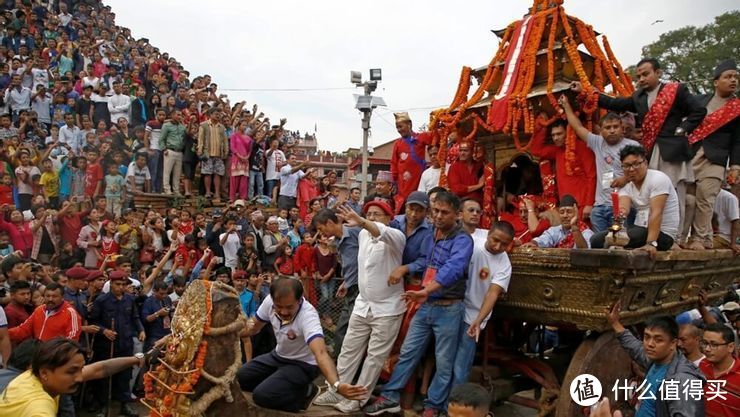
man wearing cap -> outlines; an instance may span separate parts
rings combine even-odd
[[[415,133],[412,129],[412,122],[407,112],[394,113],[396,128],[401,137],[395,140],[391,158],[391,171],[393,180],[397,185],[397,193],[394,197],[396,206],[399,212],[409,194],[417,189],[423,172],[426,168],[425,147],[433,142],[431,132]]]
[[[86,269],[81,267],[73,267],[66,270],[65,275],[68,279],[67,284],[64,290],[63,298],[73,306],[80,315],[84,322],[87,318],[87,295],[84,289],[87,285],[87,278],[90,272]]]
[[[31,338],[47,341],[57,337],[62,337],[77,341],[81,331],[81,320],[80,316],[71,304],[64,300],[63,296],[64,288],[55,282],[46,286],[44,293],[44,304],[37,307],[25,322],[14,328],[8,330],[9,337],[14,343],[18,343],[26,339]]]
[[[110,291],[99,296],[94,302],[89,315],[89,322],[100,327],[95,339],[94,350],[94,361],[110,359],[111,343],[113,344],[113,357],[119,357],[132,356],[134,348],[133,338],[137,336],[142,343],[146,337],[140,318],[138,309],[134,297],[126,292],[124,287],[129,279],[126,272],[117,270],[110,273]],[[113,389],[112,387],[113,398],[121,402],[121,408],[119,414],[129,416],[138,416],[137,412],[131,407],[131,391],[129,385],[132,373],[131,369],[127,369],[112,376]],[[97,398],[105,401],[108,396],[100,383]]]
[[[470,198],[482,204],[484,183],[483,166],[481,162],[474,160],[472,155],[473,145],[468,142],[459,143],[459,159],[450,166],[448,173],[448,180],[449,188],[459,199]]]
[[[586,249],[590,247],[590,240],[593,235],[593,233],[584,222],[580,220],[578,206],[575,199],[571,195],[566,195],[561,198],[558,208],[558,212],[560,217],[561,225],[551,227],[537,237],[522,246],[527,247],[582,249]],[[598,246],[603,248],[603,240],[601,240],[602,246]]]
[[[740,177],[740,99],[735,97],[738,83],[738,70],[734,60],[726,60],[718,64],[714,72],[714,93],[698,96],[697,101],[706,108],[707,115],[700,124],[689,136],[689,143],[695,153],[692,163],[696,183],[695,202],[696,207],[692,225],[692,236],[688,244],[688,249],[697,249],[712,248],[712,219],[716,198],[720,190],[722,182],[725,178],[725,167],[730,166],[729,177],[733,185]]]
[[[379,171],[374,182],[374,193],[366,196],[364,200],[365,203],[372,201],[384,201],[389,203],[392,207],[396,206],[394,197],[393,196],[393,177],[391,171]]]
[[[387,384],[383,386],[381,394],[374,403],[366,405],[364,412],[372,416],[388,413],[400,412],[400,392],[414,373],[416,367],[425,353],[428,342],[433,335],[436,364],[436,370],[429,387],[427,398],[424,403],[424,415],[442,415],[452,384],[454,362],[460,339],[460,327],[463,319],[467,272],[473,251],[473,240],[457,222],[460,209],[460,201],[454,194],[442,190],[437,195],[432,207],[435,230],[433,243],[429,246],[428,259],[421,290],[404,292],[403,299],[421,305],[412,320],[401,350],[399,359]]]
[[[348,327],[337,362],[337,370],[340,380],[352,381],[365,357],[361,371],[356,383],[372,391],[398,333],[406,306],[402,300],[403,286],[401,282],[391,283],[388,278],[391,272],[401,264],[406,239],[402,231],[388,226],[394,213],[389,204],[382,201],[370,201],[364,205],[363,210],[366,218],[362,218],[348,206],[338,206],[339,215],[347,221],[347,227],[361,227],[358,237],[358,288],[359,292],[349,320]],[[346,399],[334,392],[328,391],[313,402],[318,405],[330,405],[345,413],[359,411],[366,400],[361,401]]]

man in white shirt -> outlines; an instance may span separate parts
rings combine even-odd
[[[36,88],[36,93],[32,95],[32,100],[31,109],[37,113],[39,123],[44,124],[47,130],[51,122],[51,102],[52,96],[47,91],[46,87],[42,84],[39,84],[35,86]]]
[[[108,101],[108,108],[111,118],[111,123],[116,124],[121,117],[125,118],[129,122],[129,111],[131,104],[131,100],[130,96],[121,93],[122,89],[120,81],[113,81],[113,87],[114,95],[111,96]]]
[[[232,217],[228,217],[226,220],[225,225],[226,232],[219,235],[219,242],[223,249],[224,255],[224,265],[234,271],[238,265],[238,258],[237,253],[241,245],[239,234],[236,228],[236,219]]]
[[[359,234],[358,267],[358,286],[359,290],[337,362],[337,369],[340,380],[351,381],[362,363],[362,369],[356,383],[372,391],[398,334],[406,307],[401,298],[404,288],[402,282],[390,283],[389,276],[393,270],[402,264],[402,257],[406,239],[404,233],[388,226],[395,213],[388,203],[381,201],[370,201],[362,207],[367,219],[364,219],[348,206],[338,206],[339,215],[345,219],[349,227],[359,226],[363,229]],[[344,413],[357,412],[366,401],[346,399],[332,391],[327,391],[316,399],[313,404],[331,406]]]
[[[715,201],[714,212],[717,223],[716,231],[713,237],[713,247],[716,249],[732,249],[736,254],[740,254],[740,248],[737,244],[737,239],[740,235],[740,209],[737,197],[732,193],[723,189],[718,194]]]
[[[278,186],[280,178],[280,171],[282,167],[286,162],[286,156],[278,147],[280,141],[276,138],[272,138],[269,143],[269,147],[266,152],[265,185],[266,189],[265,194],[267,195],[275,202],[277,198],[273,190]]]
[[[254,318],[249,318],[246,333],[250,336],[259,333],[267,323],[273,327],[277,345],[273,351],[259,356],[241,367],[236,376],[242,391],[252,392],[252,398],[257,406],[292,412],[306,410],[319,392],[318,387],[312,383],[321,372],[325,376],[330,389],[347,398],[360,401],[367,396],[368,390],[363,386],[340,382],[335,365],[327,351],[318,312],[303,296],[303,287],[300,281],[292,278],[276,278],[270,287],[270,295],[264,299]]]
[[[467,382],[475,355],[479,334],[484,329],[498,298],[507,291],[511,276],[512,268],[506,251],[511,249],[515,233],[513,226],[505,221],[494,222],[486,238],[473,237],[474,249],[469,265],[466,292],[464,300],[465,311],[461,329],[461,339],[455,360],[453,371],[453,387]]]
[[[306,175],[302,169],[308,165],[308,160],[297,163],[297,159],[295,154],[289,154],[287,164],[280,169],[280,187],[278,201],[278,208],[289,210],[293,207],[296,207],[297,188],[299,180]]]
[[[76,155],[80,155],[84,146],[81,130],[74,123],[74,116],[70,113],[64,115],[65,125],[59,129],[59,143],[68,144],[72,151]]]
[[[627,227],[627,233],[630,239],[625,248],[630,248],[647,251],[653,259],[658,250],[663,251],[671,250],[678,234],[679,224],[679,204],[677,194],[669,177],[661,171],[648,169],[645,149],[640,146],[627,145],[620,152],[620,157],[623,169],[628,182],[619,192],[619,214],[625,216],[633,207],[636,211],[634,226]],[[593,235],[591,239],[591,248],[603,248],[608,230]]]
[[[423,171],[417,191],[421,191],[427,193],[433,188],[437,186],[439,182],[441,171],[440,165],[437,157],[439,148],[436,146],[430,146],[427,150],[430,165],[427,169]]]
[[[13,123],[17,122],[19,118],[19,112],[22,110],[26,110],[30,109],[31,103],[31,97],[32,93],[30,89],[22,85],[20,75],[13,75],[11,79],[11,83],[5,91],[4,96],[4,102],[8,105],[12,115],[12,119]]]

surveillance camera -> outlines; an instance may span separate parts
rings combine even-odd
[[[361,78],[362,78],[361,72],[359,71],[351,71],[351,82],[354,84],[361,84],[362,82]]]
[[[368,146],[367,151],[368,155],[372,156],[374,153],[374,148],[372,146]]]

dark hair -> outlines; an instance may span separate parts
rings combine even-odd
[[[338,224],[340,223],[335,213],[330,209],[323,208],[319,212],[315,214],[312,220],[312,227],[314,228],[318,225],[324,225],[331,221]]]
[[[17,280],[11,284],[9,289],[11,294],[13,294],[21,290],[30,289],[31,289],[31,284],[24,280]]]
[[[360,188],[356,187],[352,187],[350,190],[350,194],[351,193],[356,190],[359,191],[361,191]]]
[[[562,128],[567,130],[568,123],[564,120],[559,118],[554,121],[548,126],[548,131],[551,135],[552,130],[557,127],[562,127]]]
[[[159,280],[155,282],[153,286],[153,291],[167,290],[168,286],[164,281],[165,280]]]
[[[224,274],[228,275],[230,278],[231,274],[231,269],[227,267],[222,267],[218,269],[217,269],[215,273],[216,276]]]
[[[447,191],[447,189],[441,186],[436,186],[432,188],[427,192],[428,197],[429,196],[431,196],[433,194],[438,194],[436,193]]]
[[[489,392],[484,388],[478,384],[472,383],[464,383],[453,388],[449,396],[448,401],[451,404],[457,404],[466,407],[471,407],[474,409],[484,409],[489,410],[491,399]]]
[[[58,283],[57,282],[53,282],[46,285],[45,290],[45,291],[49,291],[49,290],[53,291],[58,290],[63,294],[64,290],[64,287]]]
[[[515,230],[512,224],[507,221],[496,221],[491,225],[489,233],[497,230],[501,231],[511,238],[515,237]]]
[[[650,64],[654,71],[660,70],[661,68],[660,62],[655,58],[643,58],[636,64],[635,68],[637,68],[642,65],[647,63]]]
[[[725,343],[734,343],[736,342],[734,333],[732,329],[728,326],[724,324],[720,323],[713,323],[708,325],[704,328],[704,332],[712,332],[719,333]]]
[[[146,153],[142,152],[138,152],[135,154],[134,161],[141,157],[145,158],[146,160],[148,157],[148,155]]]
[[[612,120],[616,120],[620,122],[621,123],[622,122],[622,118],[616,113],[611,111],[607,113],[600,119],[599,123],[602,124],[607,121]]]
[[[24,371],[30,368],[34,357],[41,343],[41,341],[37,339],[27,339],[15,347],[12,351],[9,359],[8,360],[8,366],[21,371]]]
[[[636,156],[640,156],[646,159],[647,157],[645,149],[641,146],[637,145],[627,145],[621,149],[619,154],[620,158],[620,161],[622,161],[628,156],[632,155]]]
[[[115,265],[118,266],[123,265],[121,264],[127,263],[131,264],[132,263],[131,259],[127,256],[119,256],[115,261]]]
[[[647,329],[651,328],[660,330],[664,332],[672,339],[678,338],[679,330],[678,324],[673,317],[664,315],[662,316],[658,316],[652,317],[647,320],[645,324],[645,328]]]
[[[84,356],[85,352],[82,346],[76,342],[62,337],[58,337],[42,343],[38,347],[38,348],[32,360],[32,371],[34,375],[39,376],[41,369],[47,369],[54,370],[63,366],[69,362],[74,355],[79,354]]]
[[[103,195],[98,195],[100,196],[95,197],[94,201],[97,203],[98,201],[102,200],[106,200],[106,197]]]
[[[459,198],[454,194],[450,192],[445,190],[446,191],[440,191],[436,196],[436,203],[442,203],[450,205],[454,211],[459,211],[461,206]]]
[[[275,279],[270,287],[270,295],[273,300],[284,297],[285,295],[292,294],[296,300],[300,300],[303,295],[303,287],[300,281],[296,279],[285,277],[280,277]]]
[[[481,206],[480,202],[473,198],[469,197],[466,197],[460,200],[460,206],[462,207],[468,202],[474,202],[480,206]]]
[[[182,276],[178,276],[176,275],[173,280],[173,287],[178,286],[178,287],[182,287],[186,286],[187,282],[186,283],[186,278]]]

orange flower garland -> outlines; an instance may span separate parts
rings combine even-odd
[[[560,107],[558,101],[553,94],[554,78],[555,73],[554,68],[554,44],[557,31],[557,24],[560,11],[560,8],[554,8],[551,18],[550,32],[548,41],[547,54],[548,67],[547,94],[548,99],[553,108],[559,113]]]
[[[608,41],[606,35],[602,35],[602,42],[607,56],[610,64],[616,65],[619,76],[622,82],[622,88],[626,95],[631,95],[634,91],[634,86],[631,77],[625,73],[620,63],[616,59]]]
[[[467,95],[470,88],[471,82],[471,67],[464,66],[461,73],[460,80],[458,84],[458,89],[452,103],[450,104],[449,108],[454,109],[458,107],[461,103],[467,99]]]

